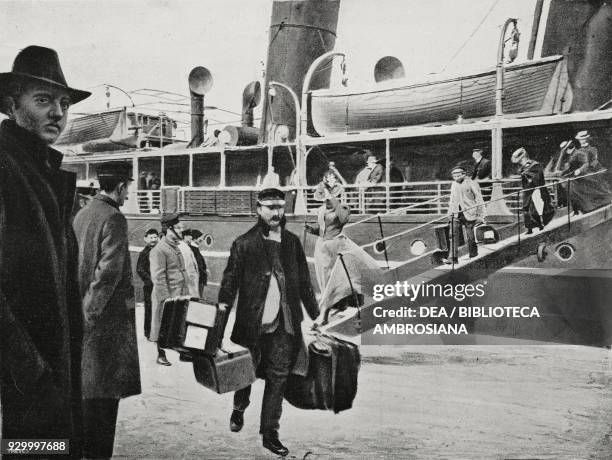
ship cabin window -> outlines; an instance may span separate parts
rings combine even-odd
[[[92,162],[90,163],[89,164],[89,172],[87,180],[91,181],[92,180],[97,180],[98,178],[97,173],[98,167],[102,164],[107,162]],[[132,172],[132,162],[129,160],[124,158],[122,159],[112,160],[114,161],[118,161],[118,162],[122,161],[126,162],[129,166],[130,175]]]
[[[87,179],[86,172],[86,165],[83,163],[63,163],[62,165],[62,169],[73,172],[77,174],[77,180],[85,180]]]
[[[245,150],[243,151],[226,151],[226,186],[255,186],[261,183],[267,172],[267,150]]]
[[[274,167],[275,173],[279,175],[279,181],[281,186],[286,186],[291,185],[291,177],[295,167],[295,160],[296,150],[295,146],[284,145],[280,146],[276,146],[273,151],[272,166]]]
[[[214,187],[220,185],[221,158],[219,154],[215,153],[197,154],[193,155],[193,187]]]
[[[138,186],[138,190],[155,190],[161,188],[161,157],[146,157],[138,159],[138,171],[139,169]]]
[[[164,185],[179,186],[189,186],[189,155],[178,155],[176,156],[168,156],[164,157]]]

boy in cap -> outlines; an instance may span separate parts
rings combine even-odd
[[[86,458],[108,458],[112,457],[118,407],[120,399],[141,393],[140,373],[136,334],[135,304],[131,262],[128,246],[128,228],[126,219],[119,209],[127,198],[129,185],[132,181],[130,164],[126,162],[107,162],[98,167],[99,192],[88,206],[82,209],[75,218],[74,227],[79,243],[79,280],[85,324],[83,346],[82,373],[84,424],[84,454]]]
[[[249,349],[258,368],[258,375],[265,379],[265,386],[260,423],[260,433],[263,438],[263,446],[278,455],[286,456],[289,451],[279,440],[278,432],[286,381],[295,362],[301,341],[301,324],[303,317],[300,300],[313,320],[319,315],[319,309],[310,280],[310,276],[305,255],[298,237],[284,228],[284,192],[274,188],[261,190],[258,196],[257,207],[258,221],[256,225],[233,242],[219,293],[219,304],[231,309],[238,294],[236,317],[231,340]],[[244,422],[244,411],[249,406],[250,386],[236,392],[234,396],[234,408],[230,420],[230,429],[235,432],[240,431]]]
[[[150,336],[150,340],[154,342],[158,341],[164,302],[167,298],[189,295],[189,278],[179,244],[183,238],[183,226],[177,214],[163,214],[161,218],[162,233],[166,236],[150,251],[150,268],[153,285],[152,298],[152,316]],[[158,352],[157,363],[166,366],[172,365],[166,358],[165,351],[158,346]]]
[[[151,295],[153,287],[153,283],[151,279],[150,270],[150,263],[149,258],[150,252],[159,240],[159,234],[157,229],[151,228],[146,231],[144,238],[145,246],[139,255],[137,262],[137,273],[143,282],[144,312],[144,334],[147,339],[150,337],[151,317],[152,308],[151,303]]]
[[[64,77],[57,54],[54,50],[37,46],[28,46],[17,54],[11,72],[0,73],[0,111],[9,117],[0,124],[0,358],[0,404],[2,408],[1,439],[69,439],[70,457],[79,458],[81,454],[82,420],[80,375],[82,328],[82,315],[77,276],[78,253],[72,224],[72,211],[76,190],[76,174],[60,169],[62,154],[50,147],[59,137],[66,125],[69,107],[88,97],[91,93],[69,87]]]
[[[458,241],[458,234],[461,230],[461,226],[465,227],[470,259],[478,255],[478,250],[474,233],[474,228],[477,223],[483,222],[484,216],[484,203],[479,184],[466,176],[466,169],[462,166],[456,166],[450,171],[454,182],[451,185],[448,213],[453,219],[453,240],[449,257],[443,262],[450,263],[458,261],[458,248],[455,242]]]

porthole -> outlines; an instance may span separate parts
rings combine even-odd
[[[375,253],[378,254],[380,254],[384,252],[386,246],[384,241],[379,241],[377,242],[376,242],[373,248]]]
[[[556,249],[555,254],[559,260],[566,262],[570,260],[574,257],[575,251],[575,247],[568,243],[563,243],[558,245]]]
[[[427,248],[426,244],[423,240],[417,239],[410,244],[410,250],[413,255],[418,256],[424,254]]]
[[[212,246],[214,242],[213,236],[210,234],[206,234],[203,239],[203,244],[208,248]]]

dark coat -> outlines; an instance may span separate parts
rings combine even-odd
[[[83,398],[123,398],[141,392],[139,365],[136,336],[134,290],[132,283],[131,261],[128,249],[127,222],[115,201],[105,195],[97,195],[88,206],[82,209],[75,218],[74,226],[79,245],[79,279],[85,323],[82,370]]]
[[[476,164],[471,177],[472,181],[477,179],[480,180],[486,179],[491,177],[491,161],[483,157],[480,161]]]
[[[235,324],[231,337],[231,341],[246,347],[255,347],[261,334],[261,323],[267,291],[272,273],[272,268],[265,250],[261,227],[257,225],[246,233],[238,237],[232,245],[227,265],[224,272],[218,298],[220,303],[225,303],[231,308],[238,293],[238,299]],[[287,300],[292,316],[292,325],[302,324],[303,316],[300,300],[302,301],[310,317],[314,320],[319,314],[319,309],[312,287],[306,259],[302,246],[297,236],[283,228],[281,238],[281,260],[285,277]],[[300,334],[300,327],[295,328]]]
[[[198,266],[199,276],[199,280],[200,296],[202,293],[203,289],[207,284],[208,275],[207,272],[207,266],[204,258],[199,248],[195,246],[190,245],[195,257]]]
[[[150,262],[149,257],[152,246],[147,245],[140,253],[137,262],[137,273],[143,282],[144,286],[152,288],[153,284],[151,277],[150,270]]]
[[[527,190],[522,193],[522,201],[525,227],[529,229],[537,227],[542,227],[548,224],[554,215],[554,210],[549,192],[546,186],[540,189],[541,198],[544,204],[542,216],[539,214],[532,199],[535,190]],[[523,189],[529,189],[545,185],[545,180],[543,168],[541,164],[533,160],[529,159],[520,169],[521,180]]]
[[[0,341],[2,428],[2,438],[69,438],[71,455],[79,457],[82,427],[80,371],[82,332],[82,315],[77,280],[77,247],[71,223],[76,187],[76,175],[59,169],[63,155],[44,144],[36,137],[10,120],[5,120],[0,127]]]

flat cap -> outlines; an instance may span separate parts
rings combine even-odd
[[[466,172],[466,168],[464,166],[460,165],[455,165],[450,171],[451,174],[456,171],[460,171],[465,173]]]
[[[131,176],[131,164],[127,162],[123,161],[116,161],[114,162],[109,162],[101,163],[97,168],[97,174],[98,180],[105,179],[115,178],[115,179],[132,181],[133,179]]]
[[[258,203],[264,206],[281,205],[285,205],[285,194],[281,190],[274,188],[267,188],[260,191],[258,195]]]

